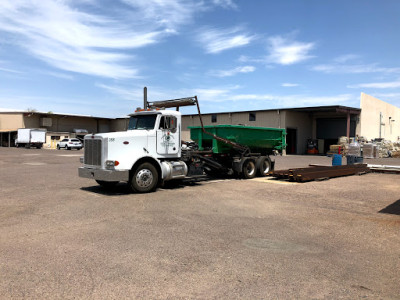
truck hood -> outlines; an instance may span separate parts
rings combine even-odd
[[[95,137],[108,138],[122,138],[127,137],[125,138],[140,137],[153,135],[155,134],[155,130],[128,130],[130,131],[116,132],[104,133],[94,134]],[[90,134],[85,136],[85,138],[91,138],[92,134]]]

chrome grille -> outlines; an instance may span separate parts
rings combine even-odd
[[[102,147],[102,140],[98,139],[85,139],[84,142],[84,164],[88,165],[101,166],[101,162],[102,152],[101,153]]]

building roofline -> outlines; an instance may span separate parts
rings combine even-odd
[[[285,111],[308,112],[330,112],[345,111],[349,111],[354,114],[358,114],[361,112],[361,108],[359,108],[337,105],[333,105],[331,106],[317,106],[305,107],[289,108],[285,108],[263,109],[256,110],[236,111],[220,112],[206,113],[202,113],[202,115],[226,114],[239,113],[261,112],[276,111]],[[184,116],[195,116],[199,114],[195,113],[193,114],[184,114]]]
[[[111,120],[116,118],[101,117],[98,117],[90,115],[69,114],[65,113],[49,112],[34,111],[22,110],[18,110],[6,109],[0,108],[0,114],[10,114],[14,113],[25,114],[32,114],[52,116],[52,115],[61,116],[77,117],[90,118],[103,119],[107,119]]]

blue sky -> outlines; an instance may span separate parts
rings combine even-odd
[[[214,112],[325,105],[342,105],[359,107],[360,93],[364,92],[400,107],[400,1],[339,0],[335,1],[311,0],[274,0],[254,1],[224,0],[117,0],[111,1],[89,0],[0,0],[0,109],[47,111],[108,117],[123,117],[143,103],[143,87],[148,86],[148,100],[162,100],[197,95],[203,112]],[[194,108],[184,108],[183,113],[194,113]]]

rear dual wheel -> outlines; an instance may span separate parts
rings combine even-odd
[[[269,157],[267,156],[262,156],[255,160],[251,158],[246,160],[243,164],[242,167],[242,174],[243,178],[247,179],[251,179],[255,177],[256,176],[264,177],[268,175],[271,170],[271,161]]]
[[[256,165],[254,160],[252,159],[248,159],[243,163],[242,168],[242,174],[245,179],[251,179],[255,177],[256,175]]]
[[[269,157],[265,156],[261,157],[257,160],[257,175],[261,177],[265,177],[266,176],[270,173],[271,169],[271,161]]]

